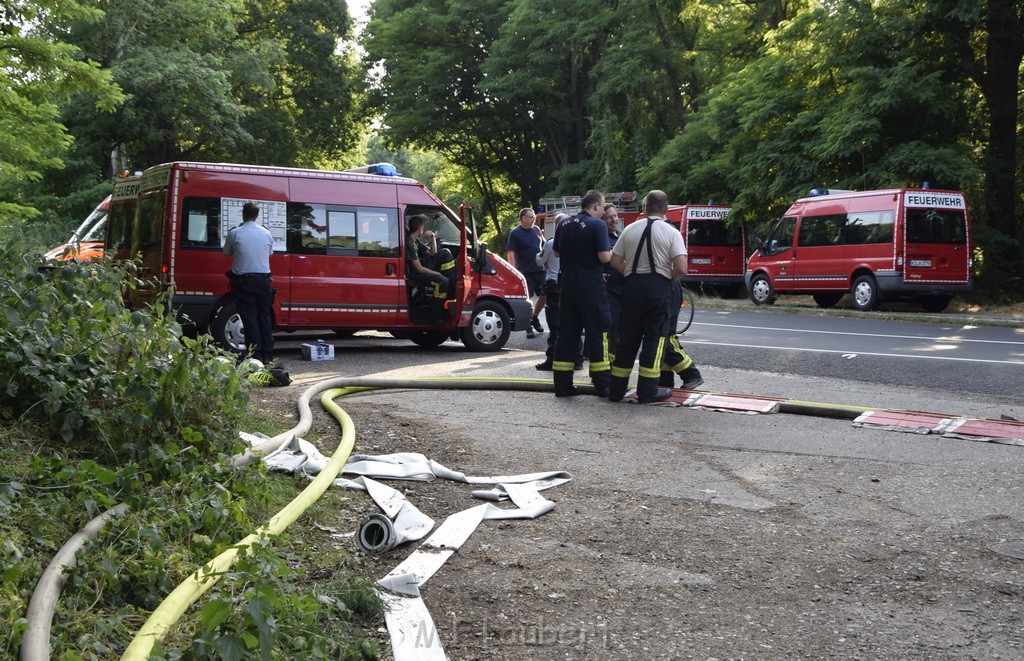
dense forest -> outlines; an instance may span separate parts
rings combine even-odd
[[[104,195],[116,173],[181,159],[337,168],[390,159],[453,202],[470,199],[484,208],[492,232],[507,231],[519,205],[591,188],[613,191],[663,188],[675,202],[730,202],[735,215],[761,228],[814,186],[860,189],[922,184],[968,192],[979,252],[979,290],[990,297],[1019,299],[1024,288],[1024,121],[1021,108],[1024,2],[1005,0],[374,0],[365,26],[356,26],[344,0],[11,0],[0,14],[0,224],[43,243],[58,239]]]

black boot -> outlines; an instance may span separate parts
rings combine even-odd
[[[662,369],[658,384],[661,387],[670,388],[674,388],[674,371]]]
[[[658,387],[658,380],[652,377],[639,377],[638,380],[637,390],[638,402],[642,404],[652,403],[662,401],[673,395],[671,390]]]
[[[704,382],[700,372],[696,366],[691,364],[691,366],[679,373],[683,383],[682,388],[689,390],[696,388]]]
[[[559,370],[554,372],[553,379],[556,397],[570,397],[580,394],[579,388],[573,385],[573,371],[563,371]]]
[[[609,376],[609,386],[608,399],[612,402],[619,402],[623,400],[628,389],[628,377]]]
[[[609,395],[610,373],[606,371],[600,372],[591,372],[590,374],[591,380],[596,390],[597,395],[602,398],[607,398]]]

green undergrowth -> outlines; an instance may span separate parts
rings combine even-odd
[[[48,563],[64,543],[94,517],[122,502],[130,508],[79,553],[77,564],[68,571],[52,623],[51,658],[104,659],[119,656],[154,609],[185,577],[263,524],[308,485],[302,478],[266,474],[261,465],[231,469],[228,459],[243,449],[236,430],[276,432],[283,424],[264,418],[250,406],[245,369],[205,341],[186,338],[161,299],[147,312],[129,312],[121,302],[122,287],[145,288],[131,265],[71,264],[41,271],[14,242],[0,243],[0,591],[0,658],[18,658],[25,629],[29,599]],[[381,605],[344,544],[324,544],[325,535],[309,522],[331,519],[331,500],[342,496],[330,493],[284,534],[256,545],[176,625],[155,652],[156,658],[372,659],[379,654],[374,631],[381,623]]]

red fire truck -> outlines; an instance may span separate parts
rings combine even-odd
[[[108,241],[121,259],[141,254],[142,274],[157,277],[163,289],[172,289],[171,306],[199,332],[211,332],[218,344],[236,351],[244,350],[243,330],[225,273],[231,265],[221,248],[228,229],[241,223],[241,208],[246,200],[256,200],[262,209],[259,218],[276,240],[270,263],[276,295],[273,309],[275,329],[332,329],[343,335],[360,330],[385,330],[423,346],[436,346],[448,339],[458,339],[475,351],[495,351],[503,347],[512,331],[526,330],[532,311],[522,276],[478,239],[471,209],[465,207],[457,215],[417,181],[396,175],[393,166],[382,164],[341,172],[249,165],[176,162],[155,166],[143,172],[138,198],[138,213],[131,224],[112,223]],[[414,215],[427,216],[426,226],[456,258],[455,296],[449,303],[448,321],[442,326],[430,326],[426,301],[407,275],[406,219]],[[155,292],[135,292],[129,304],[137,307],[155,298]]]
[[[796,201],[749,260],[745,277],[751,299],[758,305],[773,303],[778,293],[811,294],[819,307],[832,307],[848,292],[855,310],[872,310],[881,300],[907,298],[917,300],[928,312],[942,312],[956,293],[970,291],[973,284],[970,220],[963,192],[901,188],[865,192],[813,190],[810,196]]]
[[[665,218],[682,232],[687,250],[687,274],[682,280],[687,284],[714,287],[726,297],[736,297],[743,286],[747,245],[745,225],[725,222],[732,207],[710,204],[706,205],[670,205]],[[620,219],[627,225],[642,217],[642,212],[619,212]]]

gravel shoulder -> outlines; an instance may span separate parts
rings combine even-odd
[[[848,421],[788,415],[748,416],[690,409],[612,405],[589,396],[559,401],[549,394],[484,391],[381,390],[348,396],[338,401],[355,420],[357,453],[420,452],[466,474],[487,475],[552,470],[571,471],[575,481],[545,493],[558,504],[551,513],[532,521],[486,521],[425,586],[423,594],[448,657],[455,659],[731,659],[854,658],[877,659],[1015,659],[1024,657],[1024,448],[852,427]],[[254,392],[256,405],[280,413],[286,426],[303,389],[322,379],[340,375],[393,377],[488,376],[537,377],[535,351],[507,351],[488,356],[446,350],[410,361],[405,349],[341,347],[332,363],[287,362],[296,384]],[[896,401],[908,409],[1024,419],[1024,408],[1005,403],[956,399],[934,392],[851,392],[843,382],[708,368],[705,375],[710,389],[864,406]],[[470,496],[471,486],[438,481],[431,483],[390,483],[435,520],[480,503]],[[329,454],[337,441],[337,425],[316,405],[311,437]],[[360,561],[370,576],[382,576],[415,548],[411,545]],[[347,531],[376,507],[360,494],[332,525]]]

